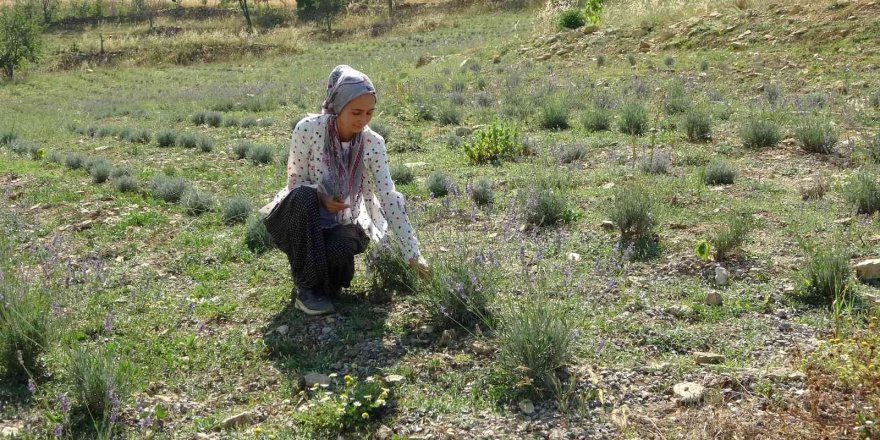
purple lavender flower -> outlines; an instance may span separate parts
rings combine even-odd
[[[108,312],[105,316],[105,318],[103,328],[105,333],[112,333],[113,329],[113,314],[112,312]]]
[[[62,412],[66,414],[67,413],[69,413],[70,409],[70,403],[69,399],[65,393],[60,393],[56,396],[60,404]]]
[[[140,428],[145,431],[151,427],[152,425],[152,420],[151,416],[148,415],[142,419],[138,422]]]
[[[60,316],[62,311],[60,305],[56,302],[52,304],[52,311],[55,316]]]
[[[28,378],[27,388],[28,390],[32,395],[36,393],[36,384],[32,378]],[[19,355],[19,361],[21,361],[20,353],[22,352],[18,351]]]
[[[56,438],[60,438],[62,436],[63,432],[63,428],[61,424],[56,424],[54,428],[53,433]]]

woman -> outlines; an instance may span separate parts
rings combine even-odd
[[[330,299],[350,284],[354,274],[354,255],[364,252],[369,240],[386,243],[389,231],[398,239],[394,243],[420,276],[427,274],[427,264],[420,254],[418,241],[404,209],[404,198],[396,189],[390,175],[384,139],[367,126],[372,117],[377,100],[375,88],[366,75],[346,65],[339,65],[331,72],[321,114],[304,117],[294,128],[290,146],[287,184],[261,212],[271,211],[266,220],[266,225],[276,244],[288,255],[296,293],[295,307],[310,315],[332,313],[334,309]]]

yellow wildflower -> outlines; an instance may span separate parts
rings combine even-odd
[[[361,414],[361,416],[363,419],[367,419],[369,418],[369,414],[366,412],[365,412]]]

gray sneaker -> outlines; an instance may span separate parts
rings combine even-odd
[[[334,307],[331,301],[324,296],[319,294],[320,290],[309,288],[297,288],[297,296],[295,302],[295,307],[308,315],[320,315],[334,313],[335,311]]]

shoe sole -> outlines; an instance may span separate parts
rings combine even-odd
[[[295,299],[295,308],[299,309],[308,315],[313,316],[328,314],[334,313],[335,309],[321,310],[317,310],[306,307],[299,299]]]

